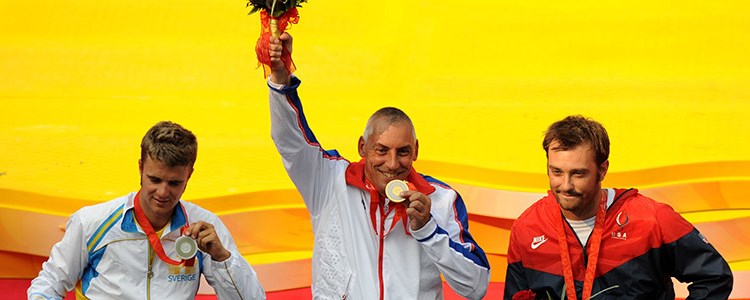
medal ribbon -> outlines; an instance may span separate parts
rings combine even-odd
[[[172,259],[166,255],[159,237],[157,236],[155,231],[146,216],[140,204],[140,190],[136,195],[134,201],[134,205],[135,217],[147,236],[150,244],[159,258],[166,263],[173,265],[180,265],[187,261],[185,260],[177,261]],[[187,222],[187,214],[184,210],[184,207],[181,206],[185,215],[186,223],[179,229],[182,234],[188,227],[189,222]],[[189,263],[195,258],[191,258],[188,262]]]
[[[379,207],[381,208],[381,219],[385,219],[394,209],[396,210],[395,215],[390,227],[387,231],[380,233],[384,236],[392,230],[400,220],[402,222],[406,235],[411,236],[407,226],[408,218],[404,202],[398,203],[392,201],[387,212],[382,211],[383,207],[380,205],[382,200],[379,193],[371,183],[365,178],[365,185],[371,195],[370,208],[370,215],[373,228],[377,235],[378,231],[376,223],[376,208]],[[408,183],[411,189],[414,184]]]
[[[594,278],[597,266],[602,237],[604,221],[606,212],[606,206],[607,198],[606,193],[602,193],[596,215],[595,226],[591,235],[589,247],[588,262],[585,272],[584,283],[582,294],[582,300],[588,300],[592,292]],[[568,300],[577,299],[570,254],[565,231],[566,223],[563,219],[562,213],[558,214],[559,222],[563,226],[557,226],[558,239],[560,246],[560,253],[567,296]]]

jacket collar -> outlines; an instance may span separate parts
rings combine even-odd
[[[134,200],[136,193],[131,193],[128,198],[123,208],[124,210],[124,216],[122,220],[121,227],[122,231],[134,233],[137,232],[143,232],[139,228],[135,221],[134,208]],[[172,217],[170,221],[170,227],[168,231],[169,232],[176,230],[183,226],[187,223],[187,219],[185,215],[182,200],[180,200],[174,210]]]
[[[635,188],[624,189],[618,188],[614,188],[615,194],[613,202],[610,206],[609,204],[607,211],[609,211],[625,202],[623,200],[638,194],[638,190]],[[550,205],[559,211],[559,204],[558,204],[554,194],[551,190],[548,190],[546,200],[547,198],[547,205]]]
[[[370,195],[370,217],[374,234],[384,236],[388,234],[399,221],[403,224],[405,234],[410,235],[408,227],[408,217],[406,213],[406,208],[403,202],[391,206],[387,211],[383,211],[383,206],[387,203],[384,196],[379,193],[365,177],[364,173],[365,163],[364,157],[358,162],[349,164],[345,173],[345,177],[347,184],[354,186],[369,193]],[[418,173],[417,173],[412,166],[406,180],[413,184],[416,190],[426,195],[433,193],[436,189],[431,185]],[[380,206],[381,210],[381,222],[391,211],[395,210],[395,217],[389,229],[382,232],[377,229],[376,220],[377,222],[376,212]]]
[[[357,162],[350,163],[345,173],[346,180],[347,184],[354,186],[363,190],[370,191],[366,182],[364,169],[365,165],[365,160],[364,158]],[[406,180],[414,185],[418,191],[426,195],[432,194],[435,190],[435,186],[430,185],[412,166]]]

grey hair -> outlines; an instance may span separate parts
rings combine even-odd
[[[386,124],[390,125],[395,123],[402,122],[407,122],[411,126],[414,139],[416,140],[416,132],[412,122],[408,115],[400,109],[393,107],[385,107],[380,109],[371,115],[367,122],[363,136],[364,139],[367,140],[374,130],[374,125],[375,121],[381,119],[385,119]]]

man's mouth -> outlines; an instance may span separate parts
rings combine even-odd
[[[576,193],[572,193],[558,192],[558,194],[564,198],[569,198],[567,199],[574,198],[580,198],[581,196],[580,194]]]
[[[400,173],[401,172],[384,172],[380,171],[379,173],[383,176],[388,179],[396,179]]]

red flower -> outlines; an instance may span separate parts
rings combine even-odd
[[[512,300],[531,300],[535,299],[536,294],[531,290],[524,290],[518,292],[513,295]]]

